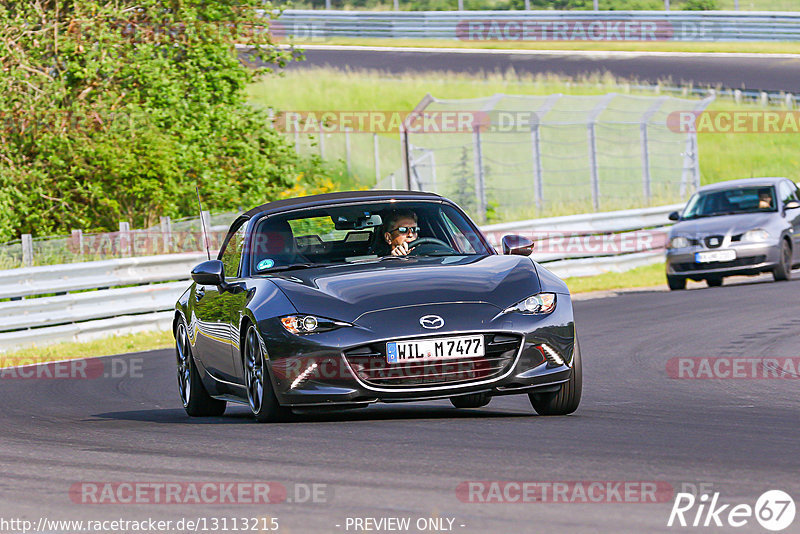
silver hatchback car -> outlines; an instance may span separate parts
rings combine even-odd
[[[753,275],[770,271],[776,281],[789,279],[792,268],[800,263],[800,191],[795,183],[785,178],[752,178],[718,183],[700,188],[690,199],[682,213],[674,212],[668,217],[676,222],[670,230],[666,258],[666,274],[669,287],[673,290],[685,289],[687,279],[705,280],[709,286],[720,286],[727,275]]]

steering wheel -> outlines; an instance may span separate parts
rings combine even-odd
[[[434,245],[438,246],[443,247],[449,251],[455,251],[452,247],[443,241],[439,239],[430,237],[423,237],[410,242],[407,242],[409,250],[409,254],[416,250],[418,246],[423,245]]]

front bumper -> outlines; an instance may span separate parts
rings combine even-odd
[[[355,326],[306,336],[293,336],[279,330],[268,320],[260,324],[268,352],[274,389],[280,404],[300,408],[305,407],[361,405],[379,401],[394,402],[435,399],[480,392],[497,395],[556,390],[570,378],[574,346],[574,323],[570,295],[558,294],[556,310],[546,316],[533,316],[516,313],[502,314],[498,308],[485,303],[460,303],[436,304],[384,310],[367,314],[355,321]],[[486,341],[486,358],[431,363],[424,369],[401,370],[401,366],[390,367],[385,360],[385,345],[388,341],[455,337],[480,333]],[[435,313],[445,319],[445,327],[434,331],[422,329],[418,317]],[[543,343],[564,361],[559,365],[542,347]]]
[[[681,276],[694,279],[703,279],[709,276],[718,275],[752,275],[771,270],[779,263],[780,248],[779,243],[760,243],[737,244],[731,243],[718,249],[709,249],[702,246],[696,246],[667,250],[666,259],[666,269],[668,275]],[[736,259],[732,261],[699,263],[695,261],[695,253],[700,252],[707,252],[715,250],[736,250]]]

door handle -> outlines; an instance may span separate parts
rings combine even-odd
[[[205,289],[201,286],[196,289],[195,297],[197,302],[198,302],[202,299],[205,294]]]

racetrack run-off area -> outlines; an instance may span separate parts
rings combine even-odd
[[[535,416],[526,396],[499,397],[480,410],[457,410],[446,401],[374,405],[365,410],[301,416],[293,423],[257,425],[244,407],[234,405],[223,418],[189,419],[178,401],[173,350],[161,350],[93,361],[85,378],[19,378],[5,372],[0,390],[2,436],[0,459],[5,480],[0,499],[0,517],[104,519],[276,517],[282,532],[346,532],[347,517],[404,518],[451,518],[453,533],[508,533],[553,531],[576,532],[665,532],[675,492],[693,487],[720,493],[720,502],[753,504],[764,491],[777,488],[796,496],[800,490],[796,469],[799,446],[797,380],[790,378],[734,378],[717,364],[718,379],[698,378],[700,366],[676,376],[676,359],[752,358],[797,359],[796,331],[800,325],[799,280],[782,283],[763,281],[679,292],[636,291],[615,297],[576,301],[574,305],[584,364],[584,398],[575,415],[551,418]],[[102,495],[85,483],[171,483],[272,481],[287,490],[280,504],[91,504],[91,498]],[[652,482],[658,489],[656,503],[581,502],[574,492],[566,494],[579,502],[471,503],[463,490],[467,481],[602,482]],[[754,519],[739,531],[762,532]]]

